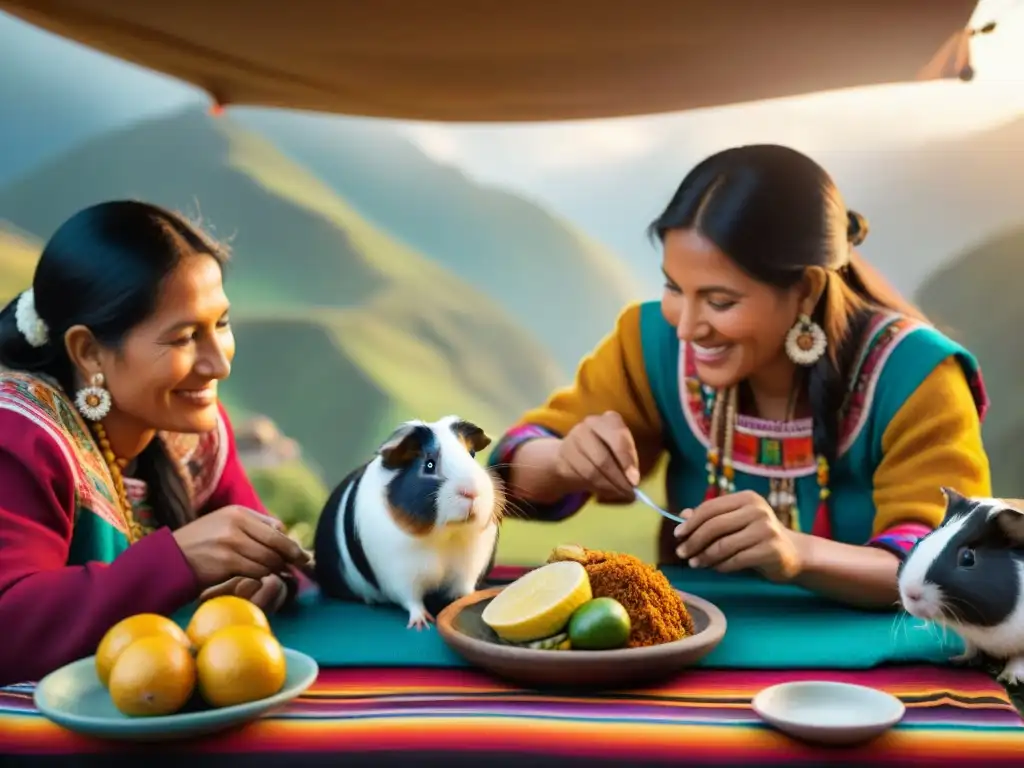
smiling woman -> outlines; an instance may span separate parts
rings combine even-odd
[[[264,509],[238,461],[230,422],[217,397],[217,383],[229,375],[234,347],[222,277],[226,254],[218,245],[177,215],[146,203],[116,200],[84,209],[60,226],[42,251],[31,286],[0,312],[0,594],[0,684],[36,679],[63,664],[92,653],[105,631],[124,617],[145,611],[168,615],[193,600],[227,592],[247,597],[268,611],[279,609],[294,595],[306,556]]]
[[[704,160],[688,174],[650,231],[663,244],[663,299],[625,308],[614,331],[580,365],[575,381],[523,416],[498,444],[492,458],[522,506],[539,519],[558,520],[574,514],[591,494],[606,502],[633,502],[635,487],[666,452],[668,505],[686,520],[682,525],[662,524],[659,559],[724,572],[752,569],[774,581],[796,583],[851,603],[875,608],[896,602],[896,566],[918,539],[941,522],[945,507],[940,487],[953,486],[966,495],[990,496],[990,474],[979,427],[988,401],[972,354],[938,332],[854,253],[867,234],[866,220],[848,209],[829,175],[808,157],[779,145],[751,145],[726,150]]]

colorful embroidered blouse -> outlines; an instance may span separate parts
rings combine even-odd
[[[940,523],[945,511],[940,486],[951,486],[968,495],[991,495],[990,472],[980,433],[987,402],[978,367],[969,353],[929,326],[895,315],[878,315],[868,329],[843,413],[838,456],[831,472],[830,522],[833,538],[847,543],[880,546],[903,558],[917,540]],[[580,365],[573,384],[555,392],[544,405],[528,412],[496,444],[490,464],[507,467],[519,446],[540,436],[562,436],[586,416],[614,409],[623,417],[635,439],[642,475],[648,475],[664,453],[668,452],[667,495],[672,510],[698,506],[706,489],[705,456],[709,442],[710,396],[697,377],[690,346],[680,344],[673,329],[662,317],[658,301],[626,307],[615,328]],[[818,490],[810,418],[787,423],[742,416],[737,421],[733,451],[737,490],[752,489],[767,497],[770,477],[794,477],[798,501],[800,530],[811,531]],[[555,521],[575,514],[589,497],[578,493],[550,506],[532,505],[519,498],[516,502],[536,519]],[[671,522],[662,526],[659,549],[661,562],[675,561]]]
[[[146,487],[141,481],[127,479],[126,488],[146,535],[130,547],[110,473],[85,423],[62,391],[37,378],[20,373],[0,372],[0,625],[7,628],[0,636],[0,685],[35,679],[66,663],[93,653],[104,632],[119,620],[134,613],[149,612],[170,615],[198,597],[198,582],[168,528],[156,528],[145,503]],[[233,432],[226,414],[221,408],[218,429],[203,435],[160,434],[170,455],[177,460],[197,514],[239,504],[266,513],[236,455]]]

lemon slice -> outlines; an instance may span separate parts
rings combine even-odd
[[[563,631],[574,611],[592,598],[592,590],[586,570],[580,563],[573,561],[559,561],[542,566],[526,574],[503,589],[486,607],[481,615],[482,620],[501,638],[510,642],[523,643],[550,637]]]

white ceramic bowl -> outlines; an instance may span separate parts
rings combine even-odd
[[[785,733],[802,740],[825,744],[842,745],[867,741],[885,732],[899,722],[905,714],[905,706],[898,698],[873,688],[851,684],[823,681],[801,681],[772,686],[759,692],[752,701],[752,707],[761,718]]]

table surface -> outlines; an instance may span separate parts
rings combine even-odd
[[[241,729],[188,742],[145,746],[91,740],[61,729],[34,710],[31,684],[0,689],[0,759],[16,755],[16,765],[137,766],[141,756],[173,752],[187,756],[189,768],[223,764],[232,756],[244,756],[247,768],[384,765],[503,766],[632,765],[817,765],[826,760],[837,765],[944,764],[1020,765],[1024,749],[1024,723],[1001,686],[983,671],[949,667],[946,647],[923,639],[937,634],[903,626],[890,615],[870,615],[823,603],[816,597],[735,578],[696,582],[697,575],[672,572],[672,582],[718,604],[729,618],[727,635],[706,666],[694,668],[659,686],[619,692],[559,693],[519,689],[472,668],[448,651],[434,630],[421,634],[406,629],[402,611],[323,603],[271,620],[281,641],[313,655],[322,666],[319,678],[303,697]],[[751,699],[766,686],[792,680],[829,680],[869,685],[898,696],[907,705],[906,717],[897,727],[869,744],[840,750],[812,747],[796,741],[765,725],[751,709]]]
[[[847,607],[795,586],[775,584],[748,574],[723,574],[668,566],[662,570],[676,588],[708,600],[724,611],[728,625],[724,640],[698,665],[718,669],[808,669],[823,668],[866,669],[885,664],[943,664],[964,648],[956,634],[918,628],[917,621],[888,612],[868,612]],[[391,606],[372,606],[327,599],[310,590],[296,610],[270,617],[275,634],[283,644],[311,656],[323,667],[469,667],[468,663],[441,640],[437,632],[417,632],[407,629],[407,612]],[[502,566],[493,571],[490,583],[502,584],[521,575],[524,569]],[[185,627],[192,613],[189,607],[174,617]]]

